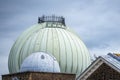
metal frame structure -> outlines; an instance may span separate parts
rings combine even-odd
[[[57,22],[62,23],[65,27],[65,18],[61,16],[58,17],[54,15],[50,16],[45,16],[43,15],[42,17],[38,17],[38,23],[51,22]]]

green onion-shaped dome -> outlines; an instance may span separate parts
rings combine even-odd
[[[61,73],[62,72],[72,73],[76,73],[80,74],[86,68],[87,68],[91,61],[90,60],[90,56],[88,51],[85,45],[84,44],[77,35],[76,35],[66,27],[64,21],[60,22],[59,23],[59,18],[58,21],[52,20],[54,21],[50,21],[40,20],[39,23],[33,26],[21,34],[14,44],[10,52],[8,63],[9,71],[11,73],[19,72],[21,65],[25,58],[29,56],[31,54],[37,52],[42,52],[40,51],[47,53],[51,53],[57,60],[60,66]]]

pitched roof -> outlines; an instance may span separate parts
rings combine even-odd
[[[103,56],[99,56],[88,68],[80,75],[75,79],[80,80],[84,80],[88,78],[86,77],[89,77],[93,72],[99,68],[99,66],[101,66],[104,62],[106,64],[115,70],[120,73],[120,56],[117,55],[119,54],[115,55],[117,54],[108,53],[108,54]]]
[[[111,67],[119,72],[120,72],[120,57],[117,56],[113,54],[109,53],[109,54],[105,56],[101,56],[101,58],[102,58],[107,62],[105,63],[111,66]]]

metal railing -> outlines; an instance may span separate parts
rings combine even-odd
[[[45,16],[43,15],[42,17],[38,17],[38,23],[51,22],[57,22],[62,23],[65,27],[65,18],[61,16],[59,16],[59,17],[54,15],[50,16]]]

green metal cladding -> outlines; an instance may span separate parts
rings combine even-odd
[[[77,35],[75,35],[69,28],[64,25],[60,23],[56,22],[45,22],[43,23],[37,24],[31,27],[21,34],[16,41],[11,49],[9,56],[8,64],[9,72],[12,73],[19,72],[20,68],[21,65],[25,58],[31,54],[37,52],[41,52],[51,53],[57,60],[60,66],[61,72],[71,73],[75,73],[79,74],[85,70],[89,65],[91,61],[90,60],[90,56],[88,51],[85,45],[84,44]]]

